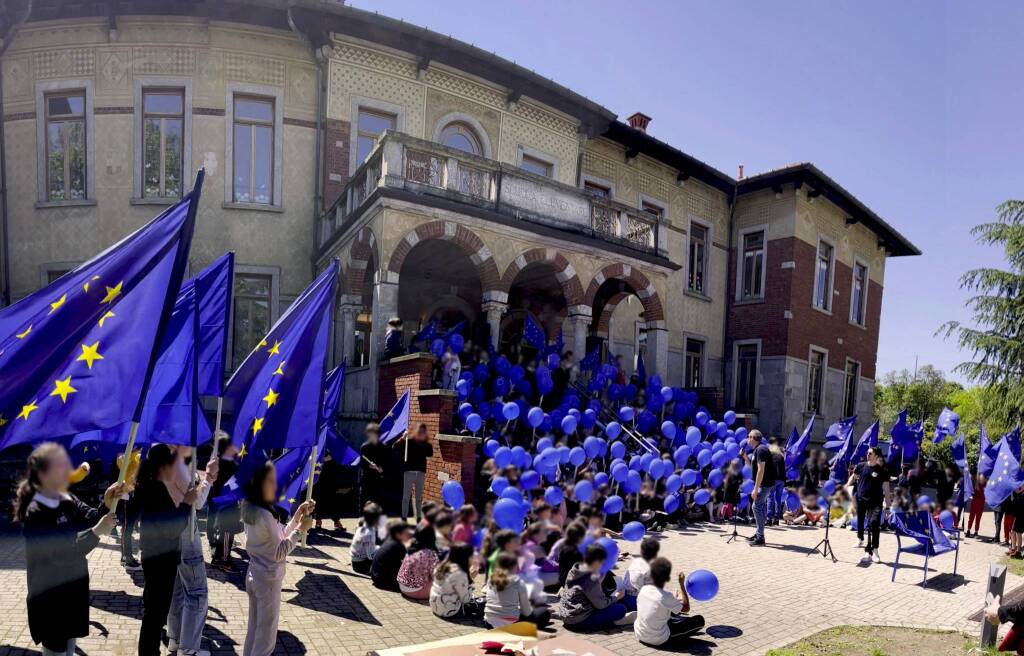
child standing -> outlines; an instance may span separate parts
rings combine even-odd
[[[89,635],[89,577],[87,555],[98,544],[100,535],[109,534],[116,521],[115,515],[107,512],[121,492],[121,487],[115,484],[106,489],[103,500],[104,504],[99,510],[89,507],[68,492],[71,463],[64,448],[54,443],[44,443],[32,451],[28,459],[26,476],[18,486],[14,510],[15,519],[22,524],[25,540],[28,624],[33,641],[42,645],[43,656],[74,655],[76,638]]]

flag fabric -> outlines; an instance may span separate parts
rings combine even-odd
[[[832,472],[831,477],[833,481],[842,482],[848,477],[848,465],[853,454],[852,433],[856,417],[854,416],[839,421],[831,425],[826,433],[826,438],[832,436],[834,440],[825,442],[825,448],[830,448],[829,444],[836,444],[839,450],[830,463]]]
[[[1019,461],[1021,457],[1021,446],[1020,427],[1018,427],[1003,436],[999,442],[1005,442],[1010,446],[1011,451]]]
[[[856,416],[852,416],[838,421],[830,425],[826,431],[825,436],[824,448],[830,450],[840,449],[846,444],[850,437],[856,421]]]
[[[580,362],[580,369],[585,371],[594,369],[598,366],[600,358],[600,348],[596,347],[588,353],[586,355]]]
[[[969,469],[965,467],[962,470],[962,479],[960,491],[958,498],[958,507],[962,509],[970,503],[974,495],[973,481],[972,481]]]
[[[787,470],[799,468],[803,463],[806,457],[806,452],[814,426],[816,415],[813,413],[804,430],[795,441],[788,442],[785,454],[785,465]],[[795,426],[791,434],[791,440],[796,431]]]
[[[380,443],[385,444],[389,444],[396,441],[402,437],[408,429],[409,421],[410,391],[407,390],[380,422]]]
[[[636,373],[641,385],[646,386],[648,381],[648,379],[644,359],[642,354],[638,352],[636,358]]]
[[[920,442],[920,438],[923,434],[923,429],[920,422],[908,425],[907,422],[907,410],[903,410],[899,414],[896,424],[890,430],[890,435],[892,442],[900,447],[901,453],[903,460],[912,462],[916,460],[918,456]]]
[[[985,428],[982,423],[979,427],[979,450],[977,472],[981,475],[988,477],[994,468],[995,460],[998,451],[998,447],[990,442]]]
[[[563,333],[560,328],[555,342],[547,346],[544,350],[545,356],[552,354],[561,356],[564,350],[564,342]]]
[[[963,469],[967,467],[967,459],[964,434],[960,433],[957,437],[951,444],[951,453],[954,461],[958,468]]]
[[[1002,441],[995,459],[995,467],[985,486],[985,501],[990,507],[995,508],[1010,496],[1012,492],[1024,483],[1021,477],[1019,461],[1014,455],[1007,441]]]
[[[292,448],[274,461],[277,479],[278,498],[277,505],[291,516],[296,509],[305,499],[305,494],[310,478],[310,467],[313,466],[313,481],[314,485],[320,473],[324,456],[326,433],[322,433],[317,440],[315,462],[311,462],[313,445],[307,446]]]
[[[960,419],[959,415],[947,407],[944,407],[937,419],[933,439],[933,443],[938,444],[943,442],[948,437],[955,434],[958,430]]]
[[[869,426],[858,440],[851,462],[858,463],[866,458],[869,448],[878,446],[879,425],[879,421],[877,420]]]
[[[903,455],[902,447],[894,441],[889,442],[889,450],[887,455],[886,464],[888,470],[895,475],[899,475],[902,463]]]
[[[411,343],[424,342],[428,344],[437,336],[437,323],[435,320],[431,320],[418,332],[412,338]]]
[[[229,251],[213,262],[190,282],[196,287],[198,306],[198,351],[197,392],[201,395],[219,397],[223,395],[224,374],[226,358],[228,329],[231,310],[235,253]]]
[[[192,191],[149,223],[100,254],[49,285],[0,312],[0,425],[0,449],[47,439],[70,439],[71,435],[115,427],[126,422],[138,421],[161,343],[185,271],[204,174],[200,170]]]
[[[358,463],[359,455],[337,434],[336,425],[336,418],[341,399],[347,362],[344,362],[326,375],[324,386],[323,410],[321,416],[321,433],[324,437],[324,445],[336,461],[345,466],[350,466]]]
[[[547,341],[545,332],[531,314],[527,314],[524,325],[523,340],[536,349],[543,350]]]

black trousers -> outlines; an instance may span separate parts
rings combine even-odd
[[[138,645],[139,656],[160,656],[162,628],[166,622],[172,599],[174,585],[180,560],[179,551],[142,558],[142,566],[145,579],[143,594],[143,613]]]
[[[878,548],[879,544],[881,525],[881,507],[877,505],[865,503],[859,500],[857,501],[857,533],[859,542],[864,539],[865,528],[868,528],[868,540],[865,549],[868,554],[872,554]]]
[[[692,616],[676,614],[673,614],[668,621],[667,625],[670,632],[669,639],[660,645],[650,645],[641,641],[641,644],[651,647],[678,647],[689,638],[704,628],[705,620],[701,615]]]

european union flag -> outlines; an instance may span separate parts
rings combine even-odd
[[[523,338],[529,345],[540,351],[543,350],[546,343],[546,334],[542,328],[533,317],[531,314],[526,314]]]
[[[951,453],[954,461],[958,468],[963,469],[967,467],[967,459],[964,436],[961,432],[951,444]]]
[[[994,462],[998,449],[996,445],[992,445],[988,437],[987,431],[982,423],[979,428],[979,446],[978,465],[977,469],[979,474],[988,477],[991,473],[994,467]]]
[[[1014,455],[1007,441],[1002,442],[995,460],[995,467],[986,484],[985,491],[985,501],[991,507],[996,507],[1009,497],[1011,493],[1024,483],[1021,478],[1019,460]]]
[[[937,419],[933,439],[933,443],[938,444],[942,442],[948,437],[956,433],[958,429],[960,420],[960,416],[956,413],[945,406]]]
[[[854,416],[839,421],[831,425],[826,433],[826,441],[824,445],[826,449],[838,447],[839,451],[830,463],[832,470],[831,478],[836,481],[844,481],[848,476],[847,467],[853,454],[852,432],[856,417]],[[829,437],[833,438],[830,442]]]
[[[636,371],[638,378],[642,385],[646,385],[648,381],[646,369],[643,357],[641,353],[638,353],[636,359]]]
[[[321,416],[321,432],[325,437],[325,446],[335,460],[343,465],[350,466],[358,463],[359,455],[336,432],[336,418],[341,399],[347,363],[343,363],[327,374],[324,384],[323,401],[323,408]]]
[[[1006,442],[1009,446],[1015,457],[1019,460],[1021,456],[1021,447],[1020,428],[1018,427],[1003,436],[1000,440],[1000,442]]]
[[[875,420],[866,430],[858,440],[851,462],[857,463],[865,459],[869,448],[874,447],[878,445],[879,426],[879,421]]]
[[[973,482],[969,471],[965,466],[962,470],[962,480],[958,506],[963,508],[970,502],[974,495]]]
[[[0,448],[108,428],[139,419],[160,344],[186,268],[203,175],[200,170],[192,191],[149,223],[110,248],[39,291],[0,311],[0,424],[4,425]]]
[[[787,470],[798,468],[802,465],[806,457],[806,452],[813,429],[816,417],[813,413],[803,432],[795,440],[793,439],[796,434],[796,428],[793,429],[785,451],[785,462]]]
[[[904,460],[912,462],[916,460],[918,456],[920,442],[923,435],[923,428],[920,422],[908,425],[907,422],[907,410],[903,410],[899,414],[896,424],[891,428],[890,433],[892,442],[900,447],[901,453]]]
[[[457,323],[445,333],[444,338],[446,344],[453,335],[457,334],[461,335],[464,330],[466,326],[466,320],[462,320]]]
[[[401,438],[408,431],[409,419],[410,391],[407,390],[380,422],[380,443],[385,444],[389,444]]]
[[[420,342],[430,344],[437,334],[437,323],[435,320],[431,320],[418,332],[412,338],[411,343],[415,343]]]
[[[212,263],[191,281],[196,288],[198,301],[198,352],[197,391],[199,395],[219,397],[223,395],[224,374],[226,357],[228,328],[231,307],[235,252],[227,252]]]
[[[321,433],[316,443],[316,457],[313,463],[312,452],[313,446],[298,447],[290,449],[274,461],[277,479],[278,499],[277,505],[290,515],[294,513],[296,508],[304,499],[304,494],[310,481],[310,467],[314,466],[312,480],[314,485],[320,473],[324,454],[326,433]]]

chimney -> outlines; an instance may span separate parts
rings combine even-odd
[[[739,180],[743,180],[744,178],[744,167],[743,163],[738,165],[738,170],[737,179]]]
[[[652,118],[640,112],[636,112],[627,118],[628,124],[633,128],[646,133],[648,125],[652,119]]]

